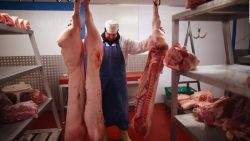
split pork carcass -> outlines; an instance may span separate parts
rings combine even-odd
[[[63,56],[68,72],[69,76],[68,103],[65,132],[65,141],[83,141],[86,132],[86,128],[84,118],[84,113],[86,96],[85,85],[85,71],[83,61],[83,45],[81,37],[81,32],[80,13],[80,8],[81,4],[80,0],[75,0],[74,5],[74,12],[72,18],[71,24],[62,32],[58,39],[58,44],[61,48],[61,52]]]
[[[186,71],[195,69],[199,62],[198,58],[194,55],[188,52],[185,47],[180,47],[182,46],[178,43],[177,43],[167,51],[164,61],[165,65],[170,68],[177,70],[182,70]]]
[[[135,114],[132,120],[132,124],[136,132],[140,135],[146,137],[149,133],[149,132],[151,125],[153,113],[154,103],[159,77],[159,75],[163,68],[163,61],[166,51],[168,48],[168,46],[166,38],[164,31],[161,26],[160,15],[159,17],[158,8],[158,0],[154,0],[153,13],[153,23],[152,21],[153,32],[151,36],[150,36],[148,40],[148,44],[146,44],[150,50],[148,56],[148,57],[144,71],[140,80],[136,96]]]
[[[102,62],[103,52],[103,46],[101,37],[94,23],[94,21],[91,13],[89,7],[89,0],[84,0],[83,4],[84,6],[84,14],[86,27],[87,31],[85,39],[83,45],[86,50],[87,58],[86,80],[86,99],[85,112],[84,117],[89,137],[91,141],[99,141],[103,140],[105,128],[104,125],[104,119],[102,109],[102,95],[101,91],[100,72],[100,67]]]

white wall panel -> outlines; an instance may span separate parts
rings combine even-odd
[[[91,9],[94,19],[94,21],[100,33],[102,33],[104,30],[105,21],[111,19],[118,21],[120,27],[119,30],[120,34],[126,37],[134,40],[138,40],[138,18],[139,20],[138,13],[138,7],[136,6],[129,6],[119,5],[121,6],[113,5],[93,5],[92,4]]]

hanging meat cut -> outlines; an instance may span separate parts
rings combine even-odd
[[[89,0],[83,0],[84,12],[84,18],[86,26],[87,32],[84,42],[82,42],[81,37],[81,30],[80,15],[79,15],[81,3],[80,0],[75,0],[74,5],[74,11],[72,24],[60,35],[58,42],[59,45],[62,49],[62,54],[69,73],[69,89],[68,108],[66,121],[65,136],[65,141],[82,141],[86,130],[91,141],[102,141],[104,134],[104,121],[103,117],[102,108],[101,86],[99,73],[100,67],[102,60],[102,42],[101,37],[97,29],[94,24],[93,18],[90,12],[89,5]],[[86,50],[87,64],[87,69],[84,68],[83,59],[83,55]]]
[[[61,52],[63,56],[65,65],[66,64],[69,76],[68,103],[65,132],[65,141],[82,141],[86,130],[84,119],[83,117],[84,113],[84,107],[86,98],[86,92],[84,87],[85,85],[85,71],[83,63],[83,46],[81,36],[80,10],[81,3],[80,0],[75,0],[74,5],[74,12],[72,18],[71,24],[65,29],[58,39],[58,44],[61,48]]]
[[[167,51],[164,61],[165,65],[170,68],[177,70],[185,70],[183,71],[192,70],[196,68],[196,67],[199,63],[199,61],[196,56],[190,53],[188,53],[185,47],[180,47],[182,46],[178,43],[177,43]]]
[[[158,0],[154,0],[153,13],[153,23],[152,21],[153,32],[151,36],[149,37],[147,45],[150,50],[148,56],[148,57],[144,71],[140,80],[136,96],[135,114],[132,120],[132,124],[135,130],[139,135],[144,136],[144,137],[148,135],[150,129],[153,113],[154,103],[159,77],[159,75],[163,68],[163,61],[165,54],[165,53],[168,48],[168,46],[165,34],[163,28],[162,29],[161,24],[160,17],[158,11]]]
[[[85,112],[84,117],[89,137],[91,141],[99,141],[103,140],[105,127],[104,126],[104,121],[102,109],[102,99],[101,88],[100,75],[99,73],[103,55],[103,49],[102,40],[100,35],[95,25],[94,26],[94,21],[91,13],[89,7],[89,0],[84,0],[83,5],[84,3],[84,14],[86,27],[87,31],[86,36],[84,42],[84,49],[86,49],[87,59],[86,80],[86,99]]]

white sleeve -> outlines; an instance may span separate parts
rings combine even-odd
[[[149,47],[148,43],[148,39],[140,41],[136,41],[129,39],[127,39],[123,37],[121,37],[121,47],[126,50],[126,53],[129,54],[137,54],[145,52],[149,50],[148,47]]]

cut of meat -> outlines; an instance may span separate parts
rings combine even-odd
[[[196,103],[196,101],[192,99],[187,99],[189,100],[183,100],[179,102],[180,105],[183,110],[187,110],[193,108]]]
[[[25,29],[31,29],[30,22],[28,20],[24,20],[24,25]]]
[[[20,28],[25,29],[31,29],[30,26],[30,24],[28,20],[20,19],[16,16],[11,16],[7,13],[0,13],[0,23],[2,23],[12,27]]]
[[[86,80],[86,99],[85,112],[84,117],[89,137],[91,141],[102,141],[105,133],[104,120],[102,109],[102,98],[100,76],[100,67],[102,62],[103,52],[103,46],[101,37],[94,23],[94,21],[91,13],[89,7],[89,0],[84,0],[83,4],[84,6],[84,15],[87,32],[85,37],[84,44],[84,49],[86,49],[87,59]]]
[[[194,107],[200,107],[207,106],[213,103],[210,102],[202,101],[198,102],[197,101],[194,105]]]
[[[86,129],[84,119],[84,111],[86,92],[84,87],[85,85],[85,71],[83,63],[83,46],[81,36],[80,10],[81,5],[80,0],[75,0],[74,5],[74,13],[72,17],[72,22],[58,38],[58,44],[61,48],[61,52],[63,56],[65,65],[66,64],[69,76],[68,102],[65,131],[65,141],[82,141],[84,138],[84,134],[86,133]]]
[[[213,103],[200,107],[194,108],[193,111],[194,115],[198,121],[202,121],[206,123],[208,125],[213,125],[216,119],[217,118],[221,117],[221,116],[223,113],[223,104],[227,98],[225,97],[220,97],[218,100]]]
[[[2,93],[0,93],[0,112],[2,108],[3,110],[4,107],[13,105],[12,101],[4,94]]]
[[[180,70],[194,70],[198,64],[199,62],[197,58],[193,54],[189,53],[188,52],[188,56],[184,58],[181,64],[180,65]]]
[[[20,28],[20,26],[19,21],[17,16],[11,16],[11,20],[12,19],[14,23],[14,27],[19,28]]]
[[[165,34],[163,30],[162,31],[161,23],[158,11],[158,6],[154,5],[153,16],[153,20],[152,24],[153,28],[153,32],[151,36],[148,40],[148,44],[146,44],[150,50],[148,56],[148,57],[145,68],[139,83],[138,89],[136,95],[136,107],[135,114],[132,120],[132,124],[135,130],[138,134],[142,136],[146,136],[149,134],[149,130],[150,130],[153,113],[154,103],[160,72],[162,71],[164,64],[163,66],[163,61],[165,54],[166,50],[168,49],[168,45],[167,43]],[[156,1],[158,0],[153,0]]]
[[[203,91],[195,92],[191,97],[191,98],[199,102],[205,101],[206,102],[213,102],[214,96],[213,98],[213,94],[208,90],[201,90]]]
[[[167,51],[164,61],[166,66],[167,66],[173,69],[180,70],[179,64],[181,64],[181,63],[184,58],[183,56],[187,56],[188,54],[187,55],[186,51],[182,50],[181,45],[178,43],[177,43]]]
[[[24,120],[30,118],[35,117],[38,111],[37,106],[33,101],[28,101],[26,102],[22,102],[14,105],[8,106],[6,106],[1,110],[0,121],[6,123],[10,123]]]
[[[18,19],[18,20],[20,27],[20,28],[25,29],[24,20],[25,19]]]
[[[186,8],[191,8],[191,9],[195,8],[200,5],[209,1],[212,1],[210,0],[187,0],[186,4]]]
[[[5,19],[5,24],[9,26],[15,26],[15,23],[11,17],[8,13],[1,13],[2,17],[6,18]]]
[[[37,105],[41,104],[47,100],[49,98],[41,92],[40,91],[36,91],[32,93],[31,96],[31,100],[37,104]]]
[[[6,20],[4,16],[3,17],[3,13],[0,13],[0,23],[4,23],[5,25],[6,21]]]
[[[38,105],[44,102],[48,99],[48,97],[44,95],[44,94],[37,90],[36,91],[26,92],[22,92],[20,95],[20,100],[21,102],[26,101],[32,100],[32,101]]]
[[[199,63],[199,61],[196,56],[190,53],[188,53],[185,47],[180,47],[182,46],[178,43],[177,43],[167,51],[164,61],[166,66],[173,69],[178,70],[185,70],[183,71],[192,70],[196,68],[196,67]]]
[[[178,101],[187,100],[192,98],[188,95],[186,94],[185,94],[178,94],[178,98],[177,96]]]

